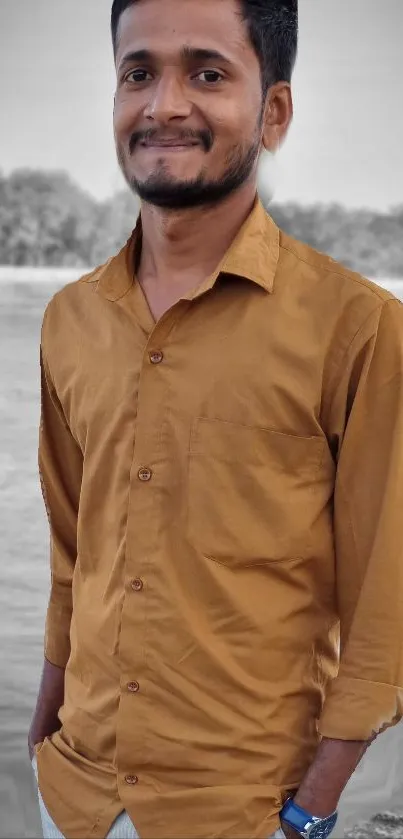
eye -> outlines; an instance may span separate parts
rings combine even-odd
[[[136,69],[130,71],[125,77],[124,81],[136,84],[141,84],[145,82],[150,80],[151,74],[147,71],[143,69]]]
[[[222,74],[215,70],[205,70],[200,72],[197,76],[198,79],[204,83],[211,85],[221,82],[224,78]]]

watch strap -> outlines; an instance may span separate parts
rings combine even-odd
[[[337,820],[337,810],[325,818],[315,816],[302,808],[294,802],[291,796],[286,801],[280,813],[281,819],[287,823],[297,831],[304,839],[308,839],[310,833],[321,835],[325,837],[330,834]],[[320,830],[320,827],[323,827],[323,834]]]

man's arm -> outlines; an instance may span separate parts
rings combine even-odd
[[[338,451],[334,501],[334,525],[337,593],[341,640],[339,673],[329,686],[319,726],[322,739],[315,758],[294,799],[297,804],[315,815],[326,816],[336,809],[341,794],[368,746],[382,731],[400,721],[403,714],[403,320],[403,307],[397,300],[381,304],[357,335],[349,349],[332,407],[333,424],[345,425]],[[282,826],[288,837],[296,836],[287,826]]]
[[[313,815],[325,818],[336,810],[342,793],[346,785],[371,742],[376,738],[376,734],[367,741],[344,740],[323,738],[318,748],[315,759],[293,799],[295,803]],[[281,826],[287,839],[298,839],[300,835],[287,824],[283,822]]]
[[[40,355],[41,383],[41,417],[39,437],[39,468],[42,492],[50,527],[50,547],[51,589],[46,619],[45,640],[45,660],[38,698],[28,737],[29,754],[32,760],[34,746],[59,728],[58,712],[64,701],[64,679],[65,669],[70,653],[70,627],[72,611],[72,581],[77,552],[77,524],[83,462],[82,452],[70,432],[54,387],[46,357],[44,334],[46,321],[45,314]]]
[[[65,669],[57,667],[49,662],[45,658],[36,706],[30,728],[28,739],[29,756],[32,762],[35,746],[60,728],[60,723],[58,717],[58,712],[64,701],[64,683]]]

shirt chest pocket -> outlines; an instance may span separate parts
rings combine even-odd
[[[188,484],[188,539],[197,551],[223,564],[235,567],[276,562],[293,558],[309,556],[312,531],[321,508],[321,495],[317,476],[326,443],[321,437],[298,437],[260,428],[248,427],[222,421],[198,418],[193,425],[190,442]]]

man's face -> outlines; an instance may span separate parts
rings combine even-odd
[[[209,204],[221,200],[255,176],[262,139],[262,123],[264,106],[259,61],[250,43],[237,0],[141,0],[125,10],[120,19],[116,59],[117,85],[114,118],[115,139],[119,161],[126,180],[142,199],[152,204],[173,209]]]

